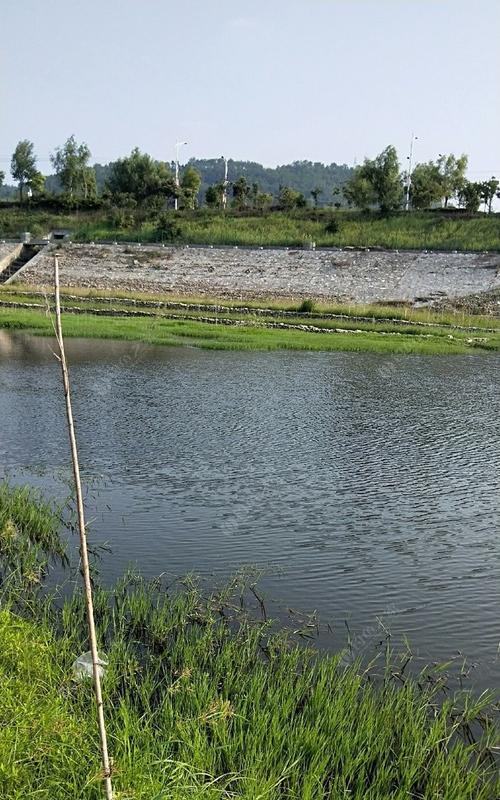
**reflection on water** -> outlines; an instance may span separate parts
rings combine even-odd
[[[446,658],[460,651],[479,664],[480,682],[495,684],[497,646],[500,639],[499,416],[500,359],[483,355],[435,357],[332,353],[235,353],[163,348],[119,342],[68,340],[81,459],[89,492],[88,509],[94,539],[109,542],[114,552],[103,560],[102,573],[108,581],[135,562],[145,574],[197,572],[226,576],[245,563],[271,569],[264,581],[265,592],[283,606],[317,611],[334,626],[334,641],[343,640],[345,617],[360,648],[380,636],[377,617],[395,634],[406,632],[416,650],[429,660]],[[63,496],[70,472],[59,371],[50,340],[8,334],[0,331],[0,458],[4,471]]]

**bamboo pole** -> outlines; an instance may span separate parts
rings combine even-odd
[[[99,660],[93,608],[92,588],[89,565],[86,530],[77,446],[73,418],[70,390],[69,375],[65,353],[62,329],[61,318],[58,257],[54,255],[55,315],[56,313],[55,327],[65,395],[67,420],[71,451],[75,489],[76,493],[78,522],[80,541],[80,553],[85,594],[90,648],[92,660],[94,690],[97,712],[106,800],[113,800],[113,794],[110,761],[108,752],[101,685]]]

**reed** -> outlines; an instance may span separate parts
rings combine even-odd
[[[366,667],[357,662],[346,666],[345,652],[325,656],[297,644],[290,633],[257,616],[245,601],[248,584],[241,575],[224,587],[210,590],[193,578],[167,582],[161,579],[149,582],[130,572],[112,588],[95,587],[94,601],[98,633],[110,661],[102,687],[109,712],[108,727],[113,748],[115,792],[120,800],[267,798],[271,800],[323,800],[334,797],[406,800],[494,800],[500,788],[492,754],[499,741],[489,694],[478,698],[466,692],[444,694],[444,679],[431,670],[409,677],[408,654],[391,655]],[[43,590],[19,608],[19,595],[3,585],[0,623],[0,794],[6,798],[36,797],[46,800],[80,797],[97,800],[100,793],[99,747],[93,718],[91,685],[73,680],[71,665],[85,643],[85,600],[79,589],[61,605],[43,599]],[[4,487],[0,495],[0,511],[22,530],[18,490]],[[25,495],[30,515],[56,534],[55,516],[32,495]],[[55,541],[44,537],[47,558]]]

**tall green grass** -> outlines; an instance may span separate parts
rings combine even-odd
[[[330,234],[328,224],[333,212],[310,212],[287,214],[283,212],[270,212],[263,215],[245,216],[229,213],[224,215],[203,210],[196,212],[172,213],[172,222],[177,232],[173,243],[220,245],[273,246],[301,247],[313,241],[319,246],[383,247],[397,249],[460,250],[500,250],[500,214],[468,216],[464,214],[447,214],[440,211],[401,213],[386,217],[375,214],[364,215],[347,211],[335,212],[339,231]],[[153,242],[163,240],[154,220],[126,228],[115,228],[108,222],[108,213],[105,209],[61,214],[45,211],[13,208],[0,210],[0,237],[18,237],[22,231],[29,230],[35,235],[41,235],[57,227],[71,228],[75,241],[108,240]]]
[[[498,731],[491,717],[490,696],[444,695],[442,681],[426,671],[416,678],[407,677],[407,654],[364,670],[359,663],[346,666],[342,652],[328,657],[297,645],[287,632],[255,617],[244,603],[245,582],[239,577],[223,589],[207,591],[192,578],[168,587],[160,580],[149,582],[129,573],[112,589],[95,588],[95,608],[99,640],[109,662],[104,681],[104,698],[117,800],[266,798],[270,800],[322,800],[348,797],[357,800],[485,800],[497,797],[500,787],[491,752],[498,743]],[[1,586],[0,633],[0,795],[7,800],[56,800],[101,798],[99,752],[91,684],[73,678],[72,661],[87,648],[84,600],[78,590],[63,604],[55,604],[41,594],[27,595],[4,581]],[[38,525],[46,559],[58,549],[54,513],[25,490],[4,488],[0,494],[1,525],[14,524],[28,550]],[[480,737],[472,735],[475,727],[484,731]]]

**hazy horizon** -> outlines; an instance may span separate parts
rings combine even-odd
[[[10,157],[19,139],[33,140],[42,172],[51,173],[49,154],[72,133],[91,147],[92,161],[104,164],[128,153],[135,146],[166,162],[173,160],[175,141],[187,140],[180,159],[227,157],[275,166],[301,160],[352,165],[377,154],[388,144],[395,144],[404,168],[412,131],[418,136],[413,161],[426,161],[446,152],[469,154],[469,176],[476,181],[500,174],[498,81],[500,56],[497,48],[487,46],[500,24],[500,3],[480,0],[473,5],[463,0],[381,0],[375,4],[369,0],[312,0],[307,5],[297,0],[247,3],[221,0],[215,6],[192,0],[178,6],[150,0],[138,4],[128,0],[88,1],[82,8],[56,0],[28,0],[4,9],[1,95],[3,112],[0,155],[6,183],[10,183]],[[33,31],[33,42],[22,36],[22,30]]]

